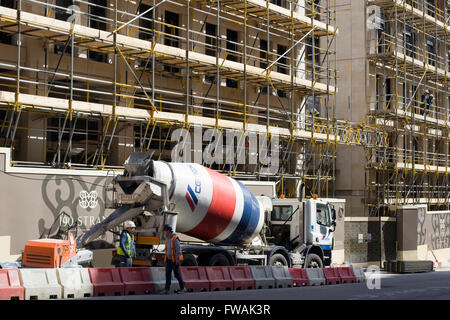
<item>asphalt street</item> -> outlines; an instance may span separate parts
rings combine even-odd
[[[160,295],[153,294],[149,295],[140,295],[109,297],[94,297],[85,299],[106,300],[224,300],[331,300],[450,300],[450,268],[446,268],[427,273],[407,274],[391,274],[381,273],[379,276],[379,288],[369,289],[368,287],[374,287],[378,283],[375,278],[370,281],[369,286],[365,283],[332,285],[314,287],[301,287],[281,289],[267,289],[236,291],[228,291],[189,293],[180,294]]]

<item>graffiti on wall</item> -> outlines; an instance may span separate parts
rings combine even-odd
[[[105,217],[105,202],[107,195],[105,191],[105,177],[97,177],[92,183],[84,181],[81,176],[69,176],[47,175],[44,180],[41,187],[42,198],[46,206],[53,215],[53,220],[47,221],[42,218],[38,221],[39,234],[46,234],[55,222],[51,232],[55,232],[59,226],[66,228],[76,225],[78,234],[87,230],[95,224],[102,221]],[[60,215],[63,211],[69,216]]]
[[[433,250],[448,248],[450,247],[450,213],[439,213],[427,214],[425,208],[419,208],[418,213],[418,225],[417,229],[418,237],[418,245],[430,245]]]
[[[432,230],[431,237],[431,245],[433,249],[441,249],[450,247],[450,213],[444,213],[442,214],[435,214],[431,215],[431,226]]]
[[[418,231],[417,229],[418,237],[418,245],[425,245],[426,243],[426,230],[425,226],[426,210],[423,206],[422,208],[418,208]]]

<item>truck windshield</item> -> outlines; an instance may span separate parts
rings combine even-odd
[[[291,221],[292,219],[292,206],[273,206],[273,210],[271,213],[271,220],[274,221]]]
[[[316,206],[317,210],[316,216],[317,222],[317,224],[324,226],[329,227],[331,226],[331,222],[329,210],[328,206],[324,204],[319,203],[318,202]]]

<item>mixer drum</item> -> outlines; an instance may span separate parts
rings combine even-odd
[[[260,232],[264,221],[264,212],[263,207],[258,200],[242,183],[203,166],[193,163],[168,163],[160,161],[153,161],[153,177],[164,182],[169,186],[170,202],[175,204],[174,211],[178,212],[176,230],[190,236],[213,243],[232,244],[250,243]]]

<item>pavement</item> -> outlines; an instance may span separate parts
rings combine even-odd
[[[298,287],[282,289],[266,289],[235,291],[228,291],[206,292],[163,295],[154,294],[150,295],[140,295],[109,297],[93,297],[84,299],[103,300],[219,300],[284,300],[282,301],[291,300],[450,300],[450,267],[446,267],[427,273],[403,274],[389,274],[385,272],[379,272],[379,278],[373,278],[365,283],[332,285],[312,287]],[[371,276],[367,272],[366,277]]]

